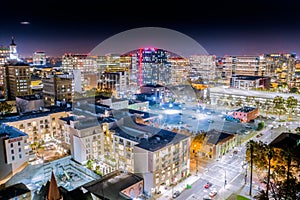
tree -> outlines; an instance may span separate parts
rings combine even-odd
[[[290,89],[290,93],[298,93],[298,91],[299,91],[297,87],[294,87]]]
[[[291,115],[294,111],[297,106],[298,102],[298,100],[292,96],[291,96],[287,98],[286,103],[286,107],[288,108],[289,114],[289,119]]]
[[[12,105],[9,104],[5,101],[1,102],[0,103],[0,111],[1,115],[4,115],[12,112],[13,108],[12,109]]]
[[[270,99],[266,99],[265,103],[263,105],[263,109],[264,109],[266,113],[266,117],[267,117],[270,110],[272,106],[271,105],[271,100]]]
[[[272,147],[266,146],[265,147],[267,150],[268,166],[268,174],[267,179],[266,194],[268,198],[269,194],[269,188],[270,184],[271,168],[271,161],[273,157],[274,153],[274,151]]]
[[[28,104],[28,101],[22,100],[23,99],[18,99],[17,98],[16,103],[17,110],[20,114],[25,112]]]
[[[235,105],[240,107],[241,105],[242,107],[243,101],[239,96],[236,100]]]
[[[255,99],[255,97],[253,96],[247,96],[245,100],[246,104],[247,102],[247,106],[248,106],[253,103],[254,103]]]
[[[284,110],[285,112],[284,102],[285,104],[284,98],[280,96],[276,96],[275,98],[274,96],[273,103],[273,109],[275,109],[277,113],[279,118],[280,118],[281,115]]]
[[[264,121],[262,121],[258,123],[257,131],[259,131],[263,129],[264,127]]]
[[[252,193],[252,185],[253,169],[253,158],[254,146],[256,145],[254,141],[252,140],[250,140],[247,144],[247,148],[246,155],[251,155],[246,157],[249,163],[249,158],[250,160],[250,188],[249,193],[251,197]]]

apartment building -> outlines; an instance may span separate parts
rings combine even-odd
[[[0,129],[0,169],[1,167],[0,174],[0,183],[14,174],[21,168],[25,167],[27,164],[29,153],[30,148],[29,146],[28,135],[25,133],[12,126],[10,126],[6,124],[1,124]]]

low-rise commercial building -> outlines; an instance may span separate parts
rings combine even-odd
[[[233,116],[235,119],[239,119],[242,122],[250,122],[252,120],[256,119],[258,116],[258,108],[245,106],[241,108],[236,110],[233,112]]]
[[[210,158],[211,159],[217,159],[221,158],[224,154],[234,147],[237,143],[237,139],[235,134],[231,134],[223,131],[219,131],[214,129],[212,129],[207,132],[206,137],[204,141],[204,145],[201,147],[200,154],[201,156]]]

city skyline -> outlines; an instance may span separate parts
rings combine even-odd
[[[50,56],[60,56],[68,52],[86,54],[104,40],[123,31],[141,27],[156,27],[167,28],[178,31],[194,39],[200,44],[211,54],[222,56],[226,54],[237,55],[249,54],[254,55],[266,53],[283,52],[300,54],[299,39],[300,30],[297,26],[299,22],[299,17],[296,13],[297,3],[285,4],[283,9],[278,1],[250,2],[245,7],[234,2],[207,2],[207,5],[199,7],[190,2],[180,5],[164,3],[159,5],[161,9],[153,9],[146,7],[134,11],[130,4],[123,3],[119,4],[125,9],[116,11],[112,3],[106,2],[100,5],[89,2],[82,4],[59,3],[54,1],[42,9],[35,9],[33,2],[20,3],[15,6],[8,2],[2,4],[7,8],[14,8],[14,12],[18,13],[15,17],[11,17],[10,9],[4,9],[1,13],[0,45],[9,46],[11,36],[14,36],[21,56],[31,56],[34,51],[43,50]]]

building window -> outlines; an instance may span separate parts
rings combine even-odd
[[[16,157],[12,156],[12,160],[15,160],[15,158]]]
[[[12,154],[14,154],[14,150],[12,148],[11,153]]]
[[[22,157],[22,155],[20,153],[19,156],[20,160]]]
[[[21,148],[19,148],[19,152],[21,152]]]
[[[11,142],[10,147],[13,148],[13,143],[12,144]]]
[[[22,143],[18,142],[18,146],[22,145],[20,144]]]

